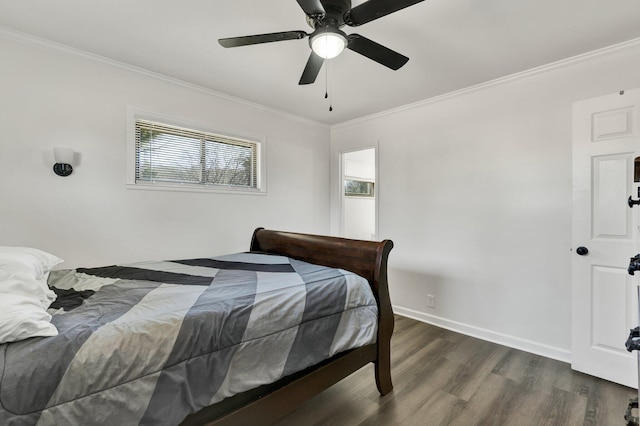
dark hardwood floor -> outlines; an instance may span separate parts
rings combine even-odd
[[[309,401],[279,421],[276,426],[326,425],[547,425],[624,425],[624,413],[629,399],[638,394],[635,390],[572,371],[569,364],[484,341],[402,317],[396,315],[396,326],[392,342],[392,369],[395,391],[381,398],[376,389],[371,365],[362,369]]]

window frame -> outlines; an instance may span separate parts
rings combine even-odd
[[[205,125],[191,121],[162,114],[131,107],[127,107],[126,133],[126,188],[131,189],[217,193],[253,195],[263,195],[267,193],[266,178],[266,137],[224,129],[218,126]],[[207,133],[256,144],[256,184],[256,188],[251,188],[239,186],[234,186],[155,181],[147,182],[136,181],[136,120],[144,120],[156,122],[169,126],[179,127],[199,132]]]

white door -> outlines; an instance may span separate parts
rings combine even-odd
[[[348,238],[367,240],[375,240],[377,233],[377,219],[376,148],[369,148],[341,153],[341,180],[342,184],[341,207],[341,236]]]
[[[572,277],[572,369],[632,387],[638,387],[637,354],[627,352],[624,345],[630,329],[638,325],[637,285],[640,281],[640,271],[634,277],[627,273],[630,258],[640,251],[638,245],[640,205],[631,209],[627,204],[628,197],[638,198],[638,182],[634,182],[634,159],[640,155],[640,88],[575,103],[573,107],[573,240]]]

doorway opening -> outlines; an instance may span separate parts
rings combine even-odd
[[[377,236],[377,213],[376,148],[368,148],[360,150],[341,153],[341,233],[343,237],[364,240],[375,240]]]

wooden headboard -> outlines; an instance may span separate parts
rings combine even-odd
[[[394,321],[388,286],[387,265],[389,253],[393,247],[393,243],[390,239],[379,242],[347,239],[343,238],[287,232],[268,230],[258,227],[254,232],[251,244],[251,251],[258,251],[282,255],[311,263],[348,270],[365,278],[369,281],[378,305],[379,314],[378,321],[378,340],[383,346],[387,346],[394,328]],[[383,388],[391,388],[390,380],[388,385],[382,385]]]
[[[384,278],[386,282],[386,266],[388,255],[394,244],[390,239],[380,242],[356,240],[334,237],[278,231],[269,230],[262,228],[257,228],[254,232],[251,244],[251,251],[258,251],[283,255],[308,262],[351,271],[373,282],[381,278],[379,273],[384,272]]]

